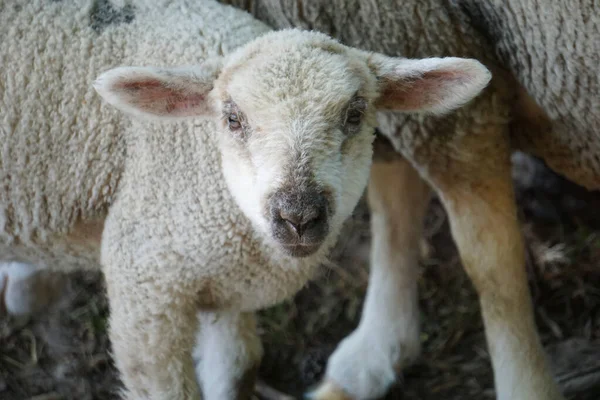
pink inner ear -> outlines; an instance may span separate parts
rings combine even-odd
[[[176,89],[168,87],[161,81],[157,79],[146,79],[119,83],[115,85],[115,89],[124,91],[129,101],[137,107],[147,112],[159,115],[182,116],[189,116],[198,114],[205,99],[204,94],[196,93],[181,89]]]
[[[198,110],[204,101],[205,97],[199,94],[192,94],[190,95],[177,97],[175,100],[170,100],[166,107],[166,111],[170,114],[174,112],[180,115],[187,115],[186,111]]]
[[[162,83],[158,80],[154,79],[148,79],[146,80],[134,81],[126,82],[122,82],[115,85],[115,89],[132,90],[139,90],[143,89],[161,87]]]
[[[384,88],[378,103],[378,107],[399,110],[418,110],[432,106],[438,103],[452,86],[460,85],[466,78],[464,73],[451,70],[437,70],[423,73],[420,77],[403,78],[399,77],[383,77],[383,84]]]

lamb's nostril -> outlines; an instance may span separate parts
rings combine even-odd
[[[284,219],[284,221],[289,228],[299,236],[302,236],[303,230],[302,225],[299,225],[292,222]]]
[[[296,227],[302,224],[303,217],[302,214],[292,212],[288,212],[284,210],[280,210],[279,213],[280,218],[287,223],[294,227]]]
[[[282,210],[280,212],[280,217],[290,229],[294,232],[300,237],[316,222],[320,215],[319,210],[315,209],[313,210],[308,210],[301,214],[299,213],[294,213],[286,212]]]
[[[283,210],[279,210],[279,216],[285,223],[289,228],[299,236],[302,236],[305,232],[316,224],[321,216],[321,212],[318,208],[311,209],[305,210],[301,213],[293,212],[287,212]]]

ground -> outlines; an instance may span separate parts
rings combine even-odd
[[[538,326],[558,379],[570,400],[590,400],[600,398],[600,233],[600,194],[588,192],[551,173],[538,161],[516,153],[514,173],[523,229],[528,249],[527,264]],[[109,353],[110,345],[106,335],[107,306],[100,275],[77,273],[71,276],[62,298],[47,311],[30,319],[0,318],[0,398],[4,400],[116,399],[119,383]],[[430,246],[427,256],[423,258],[419,284],[423,326],[423,353],[417,364],[403,371],[398,384],[385,399],[420,400],[494,399],[493,381],[476,294],[462,268],[449,232],[446,216],[438,201],[433,200],[426,222],[426,238]],[[271,400],[289,400],[300,397],[302,390],[316,383],[323,372],[326,359],[338,342],[357,325],[367,284],[369,240],[368,217],[364,207],[359,207],[329,265],[323,266],[321,276],[290,301],[261,313],[260,330],[266,350],[256,397]]]

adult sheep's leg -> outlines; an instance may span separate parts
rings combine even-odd
[[[199,312],[200,325],[197,337],[196,347],[194,351],[194,360],[196,364],[196,374],[202,390],[204,400],[248,400],[252,397],[256,375],[263,352],[261,343],[256,331],[256,322],[254,314],[235,311],[225,311],[221,312]]]
[[[47,306],[59,296],[62,276],[47,270],[41,270],[33,265],[24,263],[14,262],[0,262],[0,313],[5,312],[12,315],[23,316],[31,314],[40,311]]]
[[[370,280],[361,320],[357,329],[340,344],[328,362],[325,382],[308,396],[318,400],[371,399],[383,395],[395,380],[397,369],[416,359],[420,351],[417,287],[417,270],[423,219],[429,202],[430,189],[408,162],[397,156],[392,162],[377,162],[373,165],[368,190],[368,200],[371,211],[372,240]]]
[[[120,372],[125,387],[124,400],[200,400],[199,390],[195,377],[192,356],[195,332],[198,325],[194,300],[194,293],[166,275],[159,275],[160,268],[137,268],[131,265],[132,268],[106,269],[107,292],[110,305],[110,337],[116,365]],[[150,275],[145,271],[157,271]]]
[[[448,213],[453,236],[458,248],[463,264],[479,295],[489,350],[493,366],[497,396],[497,400],[558,400],[562,398],[549,370],[535,324],[533,310],[526,275],[523,242],[518,222],[511,177],[508,145],[502,136],[495,138],[491,135],[485,139],[481,136],[473,139],[477,151],[469,151],[468,162],[462,162],[455,159],[448,168],[436,172],[429,177],[439,193]],[[463,151],[471,150],[470,143],[463,143]],[[477,143],[486,140],[490,143]]]

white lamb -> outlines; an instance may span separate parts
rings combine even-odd
[[[369,176],[376,109],[437,113],[452,110],[476,96],[491,79],[488,70],[476,61],[456,58],[413,60],[388,57],[347,47],[322,34],[292,30],[267,33],[268,28],[241,11],[206,0],[141,1],[119,8],[105,1],[0,1],[0,254],[5,264],[2,278],[4,303],[13,313],[18,286],[36,277],[25,268],[103,268],[111,310],[110,332],[115,360],[124,380],[126,399],[199,399],[246,399],[261,353],[252,312],[290,297],[306,283],[336,241],[341,227],[363,193]],[[110,104],[139,118],[130,118],[102,102],[96,91]]]

